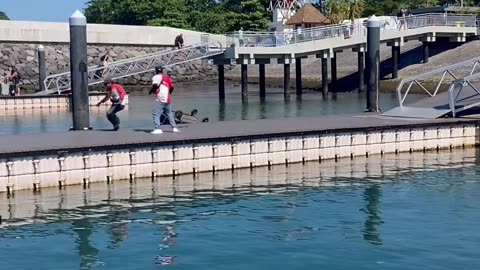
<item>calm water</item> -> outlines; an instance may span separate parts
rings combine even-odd
[[[258,93],[258,85],[249,85],[250,95],[247,103],[242,103],[239,86],[227,85],[226,99],[225,104],[219,104],[216,83],[206,82],[198,85],[180,86],[175,91],[173,99],[173,109],[189,112],[194,109],[199,109],[198,118],[202,119],[207,117],[212,121],[222,121],[309,116],[314,116],[331,114],[358,113],[365,111],[366,105],[365,96],[352,93],[343,93],[336,96],[331,95],[324,99],[320,92],[306,91],[301,100],[297,100],[294,91],[289,101],[284,101],[283,90],[272,88],[267,90],[267,96],[264,102],[260,101]],[[65,131],[72,125],[71,114],[67,109],[31,109],[29,110],[7,111],[0,116],[0,134],[8,134]],[[130,104],[127,110],[119,113],[123,127],[134,128],[146,128],[152,126],[151,107],[151,98],[140,94],[130,96]],[[97,108],[93,107],[91,111],[91,125],[95,128],[112,128],[105,116],[108,107]],[[397,105],[397,100],[394,94],[382,94],[381,99],[382,110],[387,110]]]
[[[35,195],[30,192],[17,192],[14,197],[0,196],[0,212],[4,219],[0,232],[0,269],[156,269],[163,267],[174,269],[435,269],[480,269],[480,181],[479,152],[471,149],[450,152],[396,155],[327,162],[275,167],[270,171],[265,168],[201,175],[196,178],[187,175],[176,179],[162,178],[156,182],[142,181],[133,184],[117,182],[110,186],[103,184],[94,185],[85,191],[82,187],[69,187],[65,190],[47,189]],[[175,258],[170,265],[159,265],[159,256]]]

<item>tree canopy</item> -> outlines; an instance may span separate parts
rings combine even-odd
[[[221,33],[230,32],[242,28],[246,30],[266,30],[266,26],[271,20],[272,13],[267,10],[270,0],[89,0],[85,12],[88,22],[93,23],[139,25],[167,26],[213,33]],[[388,15],[394,10],[402,8],[415,8],[439,6],[446,4],[454,4],[459,5],[460,0],[336,0],[318,0],[309,2],[315,2],[317,8],[335,22],[353,18],[366,17],[372,14],[379,15]],[[464,0],[464,6],[478,5],[480,0]]]
[[[6,12],[0,11],[0,20],[10,20],[9,17],[4,13]]]

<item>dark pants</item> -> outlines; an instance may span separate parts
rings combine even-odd
[[[120,104],[115,104],[111,106],[111,107],[107,112],[107,119],[110,121],[114,128],[119,128],[120,122],[120,120],[116,114],[117,113],[124,109],[125,106]]]

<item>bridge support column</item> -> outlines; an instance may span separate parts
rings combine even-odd
[[[423,48],[423,63],[428,63],[429,60],[430,46],[429,42],[423,42],[422,46]]]
[[[283,83],[284,91],[284,95],[285,97],[289,97],[290,95],[289,90],[290,92],[291,81],[290,64],[284,64],[284,85]]]
[[[265,64],[259,64],[259,86],[260,98],[263,99],[265,98],[266,94],[266,89],[265,72]]]
[[[379,86],[379,67],[380,57],[379,53],[380,47],[380,20],[373,15],[367,22],[367,57],[366,66],[368,79],[367,90],[367,111],[372,112],[377,112],[380,110],[378,100],[379,102],[378,84]]]
[[[301,58],[296,58],[296,64],[295,62],[296,68],[296,94],[297,96],[301,96],[303,92],[302,79],[302,65]]]
[[[44,91],[46,90],[45,83],[46,74],[45,55],[45,49],[43,45],[39,45],[38,48],[38,55],[39,75],[39,89],[40,91]]]
[[[241,67],[241,90],[242,100],[244,100],[248,98],[248,65],[244,64],[242,64]]]
[[[70,62],[71,78],[72,100],[73,124],[73,130],[85,130],[90,129],[89,118],[89,106],[88,83],[87,52],[87,24],[86,17],[78,10],[69,18],[70,32]]]
[[[321,66],[322,80],[322,93],[323,95],[327,95],[328,93],[328,58],[321,58],[321,62],[322,68]]]
[[[218,79],[219,95],[219,99],[220,101],[224,101],[225,99],[225,87],[224,70],[224,65],[220,65],[219,63],[218,68]]]
[[[396,79],[398,76],[398,70],[400,54],[400,47],[398,46],[392,46],[392,79]]]
[[[331,80],[332,92],[336,92],[336,88],[334,85],[337,81],[337,58],[336,60],[337,53],[335,52],[334,51],[333,56],[331,59]]]

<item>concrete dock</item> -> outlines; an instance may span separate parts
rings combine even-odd
[[[144,178],[226,170],[234,170],[238,168],[249,168],[329,159],[350,158],[379,154],[433,150],[447,148],[475,146],[479,141],[479,119],[456,119],[414,120],[383,117],[376,114],[362,114],[358,115],[338,115],[318,117],[193,124],[181,127],[182,133],[170,133],[168,126],[162,135],[150,135],[148,130],[121,130],[117,132],[96,130],[88,131],[15,135],[2,136],[0,140],[0,192],[12,192],[18,190],[82,184],[87,185],[94,182],[102,182],[111,183],[117,180]]]

